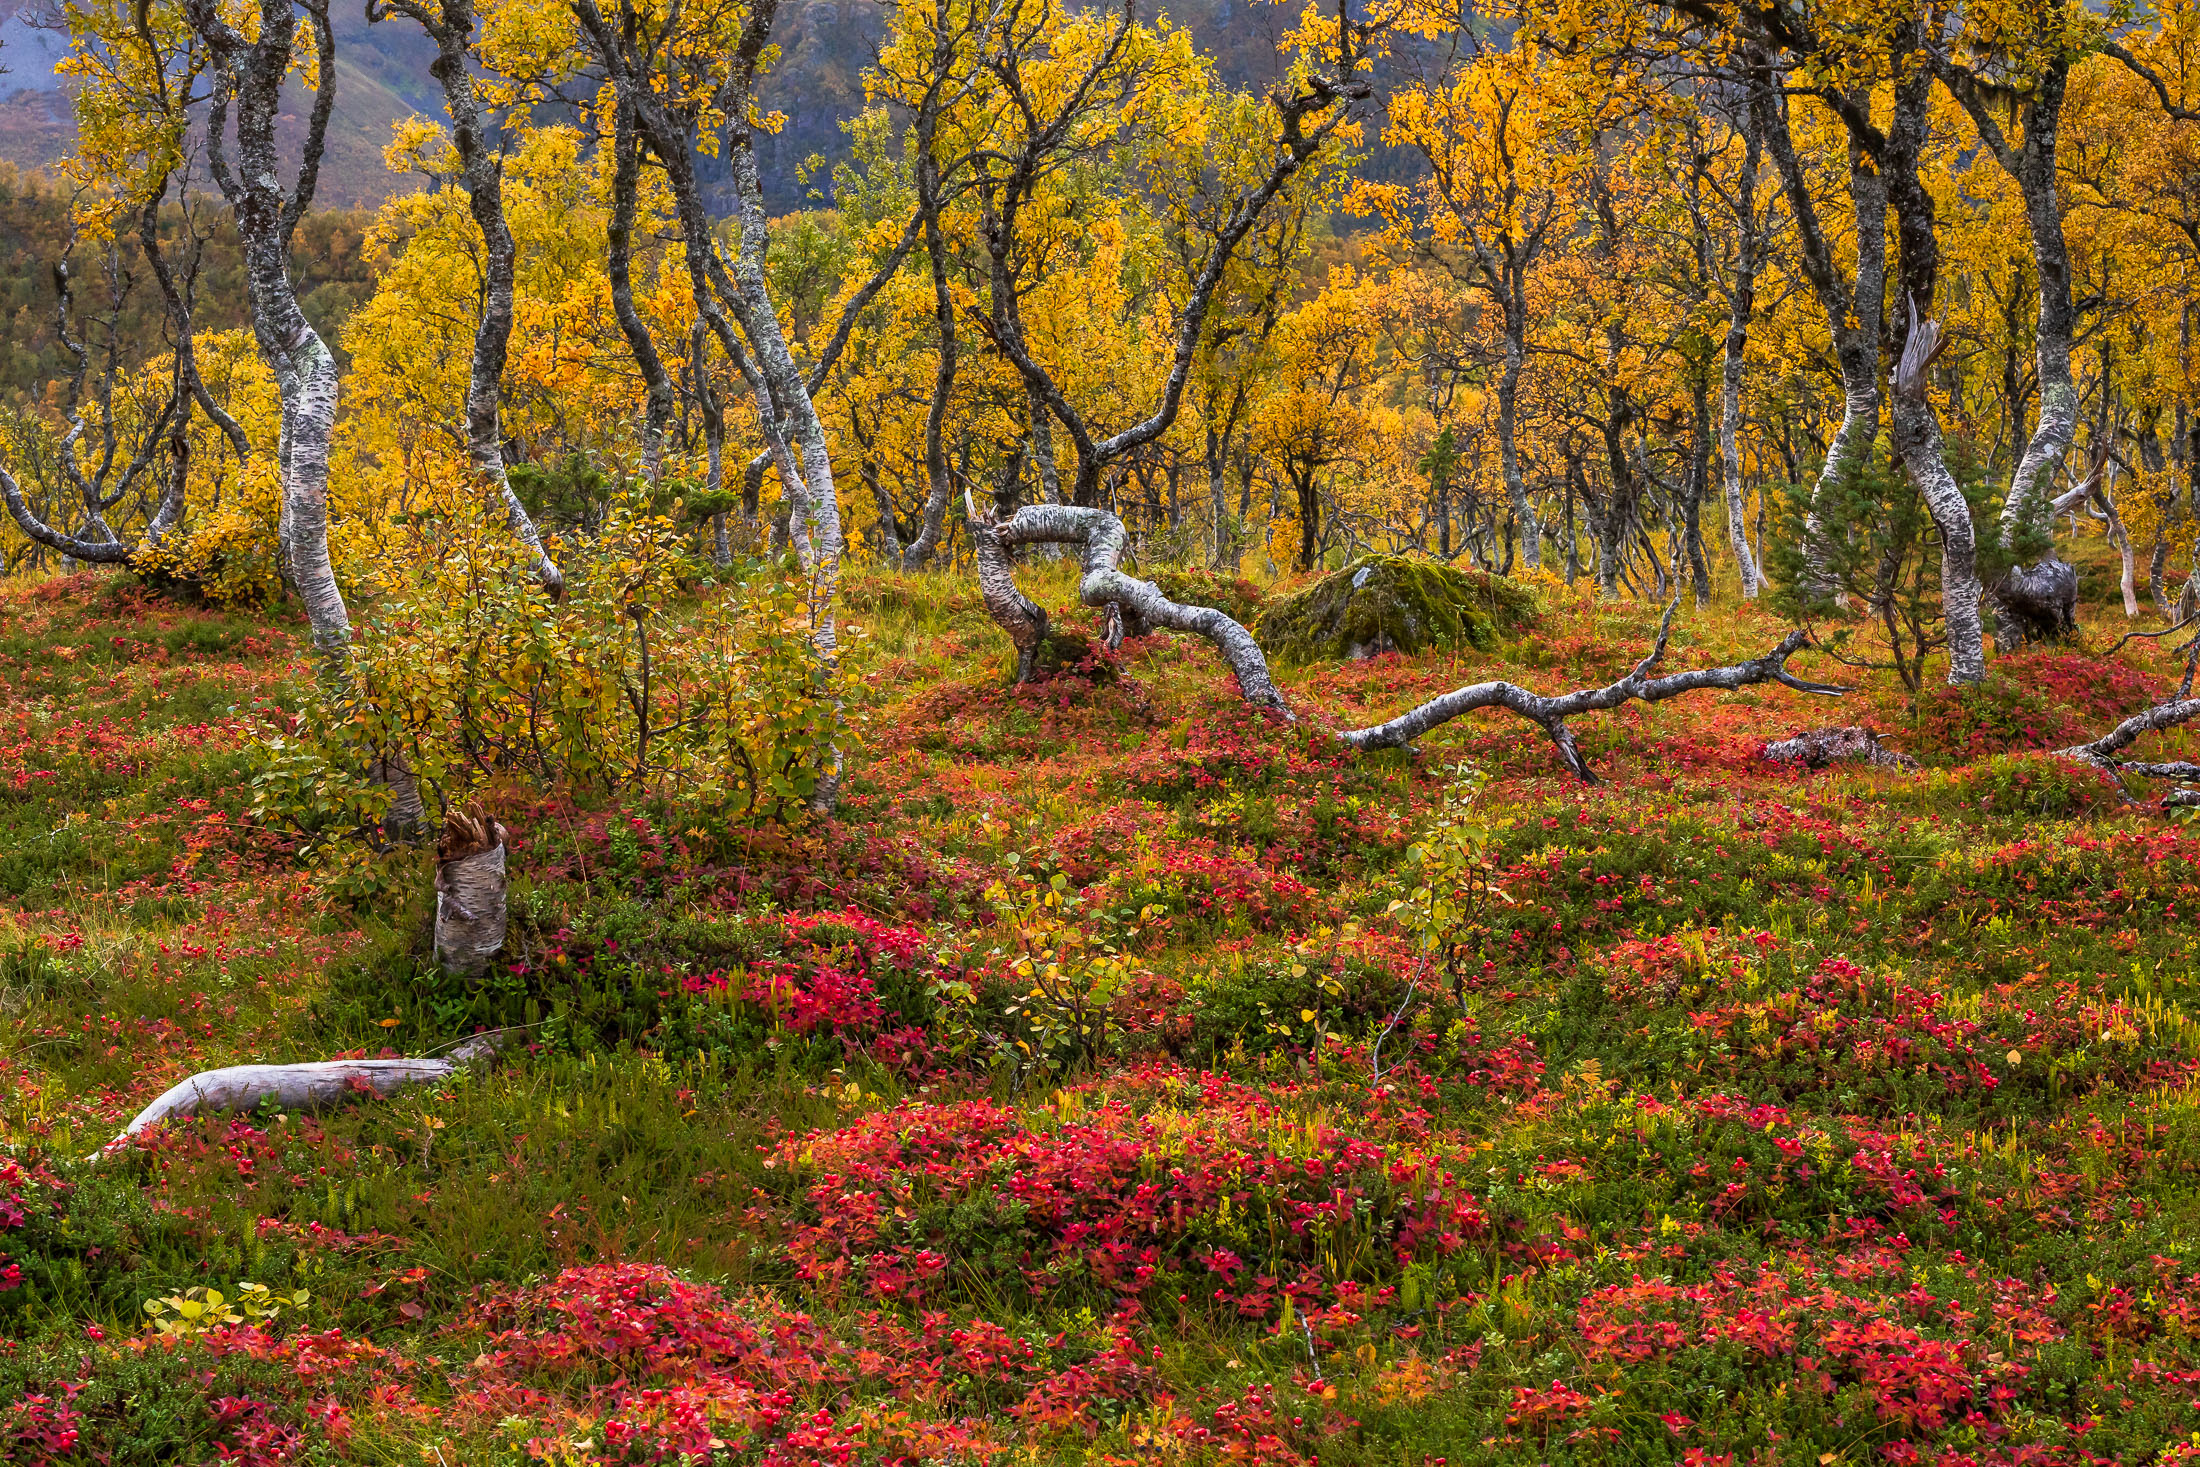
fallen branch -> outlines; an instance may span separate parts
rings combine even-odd
[[[1807,643],[1807,634],[1797,629],[1763,657],[1727,667],[1700,669],[1658,677],[1652,676],[1664,656],[1680,599],[1677,594],[1664,613],[1653,650],[1626,675],[1606,686],[1555,696],[1539,695],[1508,682],[1496,681],[1469,685],[1424,704],[1383,724],[1340,733],[1341,740],[1362,750],[1401,747],[1437,726],[1479,709],[1500,707],[1542,727],[1571,771],[1585,783],[1597,783],[1566,722],[1579,714],[1613,709],[1631,701],[1656,702],[1700,690],[1731,690],[1772,681],[1808,693],[1838,696],[1848,689],[1804,681],[1787,672],[1785,662]]]
[[[2127,761],[2115,757],[2145,734],[2182,725],[2200,716],[2200,700],[2192,697],[2196,673],[2200,673],[2200,637],[2182,648],[2187,664],[2175,698],[2129,717],[2095,741],[2057,750],[2058,756],[2106,770],[2121,784],[2124,775],[2177,780],[2200,780],[2200,764],[2183,761],[2159,762]],[[2200,792],[2180,789],[2163,798],[2164,807],[2181,807],[2200,804]],[[2158,633],[2133,635],[2168,635],[2193,620],[2188,618]],[[2133,638],[2128,635],[2116,648]]]
[[[1079,593],[1084,605],[1115,610],[1129,635],[1162,627],[1201,636],[1215,646],[1235,675],[1247,703],[1292,715],[1258,644],[1243,626],[1219,610],[1172,602],[1150,583],[1122,573],[1118,565],[1129,538],[1119,517],[1102,509],[1048,504],[1024,506],[1006,520],[997,520],[969,503],[981,593],[989,612],[1019,650],[1018,681],[1029,680],[1045,630],[1045,614],[1016,587],[1007,547],[1045,542],[1079,545],[1084,572]],[[1549,697],[1501,680],[1474,684],[1447,693],[1382,724],[1337,733],[1342,741],[1358,749],[1398,748],[1451,720],[1483,708],[1502,708],[1543,727],[1571,772],[1588,784],[1596,781],[1566,722],[1583,713],[1608,710],[1631,701],[1656,702],[1698,690],[1730,690],[1770,681],[1813,694],[1840,695],[1847,688],[1804,681],[1786,671],[1786,660],[1808,644],[1808,633],[1797,629],[1763,657],[1732,666],[1653,676],[1666,650],[1680,598],[1677,594],[1664,613],[1654,647],[1627,675],[1606,686]]]
[[[155,1124],[196,1115],[251,1109],[272,1098],[282,1109],[301,1111],[324,1108],[367,1093],[387,1098],[407,1085],[441,1082],[476,1060],[495,1054],[504,1030],[466,1040],[441,1057],[336,1060],[278,1065],[245,1064],[196,1073],[172,1087],[137,1114],[117,1137],[88,1159],[97,1163]]]
[[[2152,777],[2175,778],[2200,778],[2200,766],[2187,763],[2152,764],[2122,761],[2114,757],[2144,734],[2182,725],[2200,716],[2200,700],[2183,695],[2177,700],[2161,704],[2129,717],[2106,734],[2090,743],[2068,747],[2055,751],[2061,757],[2117,773],[2133,773]]]
[[[171,1087],[133,1118],[121,1133],[90,1160],[97,1161],[148,1128],[162,1122],[198,1114],[252,1109],[270,1098],[287,1111],[316,1109],[369,1093],[386,1098],[407,1085],[439,1082],[476,1060],[495,1054],[505,1029],[464,1040],[444,1056],[333,1060],[282,1065],[244,1064],[197,1073]],[[475,977],[504,942],[506,931],[506,828],[479,807],[473,811],[449,810],[437,849],[435,953],[443,971],[462,977]]]

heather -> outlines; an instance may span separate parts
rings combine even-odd
[[[512,923],[505,950],[477,981],[443,973],[429,949],[431,852],[285,827],[266,819],[268,766],[317,696],[298,620],[191,604],[103,574],[9,584],[0,605],[5,681],[0,938],[0,1443],[20,1463],[597,1462],[2169,1462],[2192,1450],[2200,1311],[2190,1180],[2200,1156],[2186,936],[2200,835],[2051,749],[2173,689],[2171,650],[2112,641],[2093,606],[2076,643],[2004,659],[1984,686],[1914,695],[1879,671],[1838,704],[1764,686],[1626,708],[1579,725],[1601,784],[1580,784],[1519,719],[1477,714],[1400,751],[1365,753],[1246,704],[1204,644],[1146,636],[1019,687],[953,581],[863,573],[838,811],[733,819],[677,784],[511,776],[480,789],[511,829]],[[1545,686],[1612,675],[1654,630],[1652,611],[1551,590],[1518,640],[1299,669],[1293,699],[1345,719],[1483,676]],[[148,1097],[221,1063],[423,1052],[499,1027],[523,1040],[444,1083],[302,1114],[270,1106],[161,1126],[87,1165]],[[1759,751],[1829,714],[1873,725],[1922,768],[1794,770]],[[1751,609],[1683,614],[1673,655],[1694,665],[1746,657],[1778,628]]]

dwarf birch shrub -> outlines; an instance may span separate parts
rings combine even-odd
[[[549,601],[502,525],[478,525],[440,539],[420,536],[415,565],[390,571],[371,602],[345,669],[343,695],[306,711],[292,734],[268,740],[265,771],[254,783],[261,817],[310,832],[371,826],[388,806],[389,792],[373,775],[398,763],[409,769],[432,806],[496,785],[648,795],[744,821],[795,821],[829,763],[838,717],[808,637],[806,590],[798,571],[771,561],[726,571],[697,562],[671,518],[618,503],[598,536],[560,547],[570,593],[562,605]]]

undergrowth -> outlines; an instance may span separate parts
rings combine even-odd
[[[430,855],[299,840],[249,819],[258,761],[314,694],[297,624],[173,603],[95,575],[0,591],[0,1335],[0,1454],[18,1463],[851,1461],[2141,1463],[2183,1461],[2200,1429],[2195,992],[2187,953],[2200,835],[2051,752],[2164,695],[2176,673],[2153,643],[2008,657],[1984,688],[1910,696],[1877,677],[1833,710],[1777,688],[1632,706],[1576,725],[1603,785],[1572,783],[1535,728],[1493,713],[1460,721],[1408,753],[1353,755],[1323,730],[1466,681],[1502,676],[1546,690],[1614,676],[1642,655],[1657,611],[1548,594],[1526,636],[1293,672],[1296,724],[1247,710],[1204,645],[1163,636],[1083,652],[1030,688],[1003,685],[1001,644],[962,583],[864,572],[849,587],[848,780],[832,819],[730,817],[665,786],[485,785],[515,835],[508,947],[478,984],[444,977],[429,957]],[[230,1062],[427,1052],[487,1027],[521,1036],[494,1065],[384,1102],[197,1119],[85,1164],[141,1105],[186,1073]],[[1832,718],[1869,722],[1927,768],[1799,773],[1761,760],[1762,743]],[[1683,617],[1668,666],[1735,661],[1778,639],[1768,617],[1724,610]],[[1034,565],[1025,581],[1066,631],[1091,636],[1071,566]],[[1251,613],[1250,589],[1210,578],[1194,590]]]

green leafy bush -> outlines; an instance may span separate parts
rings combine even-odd
[[[1220,610],[1243,625],[1250,626],[1259,615],[1265,596],[1259,587],[1244,579],[1195,567],[1164,567],[1153,571],[1151,581],[1168,599],[1187,605],[1211,607]]]
[[[2066,817],[2088,812],[2108,812],[2124,801],[2113,779],[2102,770],[2048,753],[2023,752],[1997,755],[1984,762],[1937,774],[1919,790],[1919,798],[1933,807],[1973,809],[1991,815]]]
[[[311,833],[370,826],[387,810],[390,790],[371,776],[395,760],[409,770],[430,803],[449,802],[500,781],[544,789],[671,791],[685,802],[752,820],[794,820],[830,765],[838,718],[809,639],[805,583],[785,566],[757,564],[741,582],[682,587],[696,572],[670,519],[616,507],[602,535],[573,547],[564,567],[571,594],[561,605],[547,600],[505,536],[456,537],[442,544],[442,558],[392,577],[351,650],[340,698],[311,703],[294,733],[268,740],[254,801],[261,819]]]

